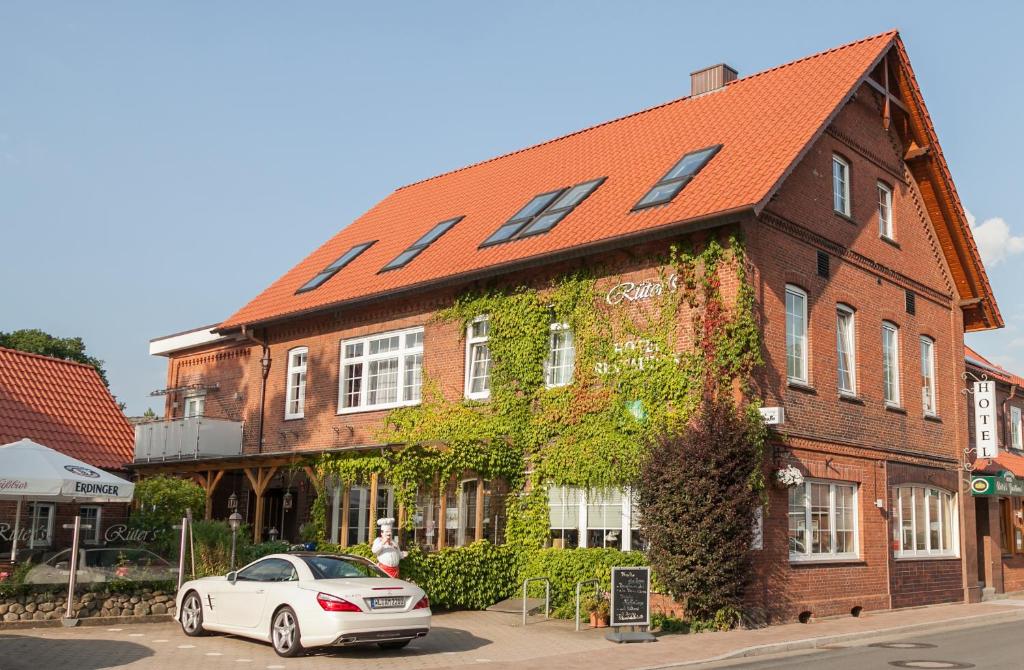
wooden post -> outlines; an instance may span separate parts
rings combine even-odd
[[[278,466],[274,466],[266,468],[258,468],[254,470],[247,468],[244,471],[256,496],[256,505],[254,527],[254,543],[259,543],[262,539],[262,527],[263,523],[265,502],[264,495],[271,480],[276,473]]]
[[[438,551],[446,546],[446,501],[447,485],[442,485],[439,479],[437,487],[439,501],[437,531],[437,545]]]
[[[482,477],[477,477],[476,496],[475,523],[475,541],[483,540],[484,499],[484,481]]]
[[[212,471],[207,471],[205,475],[198,473],[194,473],[194,478],[199,485],[204,489],[205,495],[205,506],[204,519],[208,520],[212,519],[213,502],[213,498],[215,491],[225,472],[224,470],[220,470],[215,473]]]
[[[371,542],[377,535],[376,529],[377,513],[378,487],[379,479],[378,473],[372,473],[370,478],[369,495],[369,515],[367,533],[367,541]]]
[[[342,501],[341,524],[339,540],[339,544],[343,548],[348,546],[350,506],[350,493],[351,487],[348,482],[343,482],[342,487]]]

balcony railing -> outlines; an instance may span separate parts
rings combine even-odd
[[[203,417],[150,422],[135,426],[135,443],[134,462],[142,462],[186,460],[237,455],[242,452],[242,422]]]

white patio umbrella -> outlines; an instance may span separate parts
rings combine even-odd
[[[26,500],[58,502],[128,502],[132,500],[135,485],[131,482],[121,478],[28,439],[0,446],[0,499],[15,499],[17,503],[11,559],[15,560],[18,538],[22,503]]]

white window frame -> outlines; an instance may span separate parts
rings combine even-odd
[[[936,416],[938,412],[937,398],[935,339],[923,334],[920,338],[921,369],[922,379],[922,404],[924,416]]]
[[[858,560],[860,556],[860,530],[859,485],[855,482],[814,479],[806,478],[804,483],[796,488],[803,488],[804,502],[804,553],[789,552],[789,561],[794,562],[822,562],[852,560]],[[812,524],[811,484],[829,485],[829,510],[830,542],[831,552],[811,553],[813,544],[811,540]],[[852,552],[835,552],[837,534],[836,521],[836,487],[852,488],[853,526],[853,544],[854,548]],[[790,508],[787,499],[787,545],[789,532],[788,528]]]
[[[1020,407],[1016,406],[1010,406],[1010,417],[1011,421],[1010,430],[1010,444],[1011,448],[1018,449],[1024,448],[1024,413]]]
[[[553,388],[567,386],[573,383],[576,358],[576,350],[575,335],[568,323],[552,323],[550,329],[548,353],[544,363],[544,372],[545,384],[547,388]],[[567,332],[569,345],[561,350],[566,351],[571,351],[571,360],[568,366],[564,365],[555,368],[553,366],[558,336]],[[569,368],[568,378],[557,382],[551,381],[555,370],[561,370],[567,367]]]
[[[809,341],[808,332],[809,328],[808,319],[808,297],[806,291],[792,284],[787,284],[785,288],[785,299],[784,303],[785,319],[785,328],[786,362],[787,380],[802,384],[809,384],[809,356],[808,347]],[[802,323],[802,333],[796,334],[791,326],[791,314],[789,306],[790,297],[800,299],[800,314],[795,316],[800,316]],[[798,360],[803,369],[797,374],[790,374],[790,359]],[[801,346],[801,355],[797,357],[791,357],[790,352],[792,339],[794,346],[798,341]]]
[[[288,350],[285,404],[285,420],[304,418],[304,409],[308,359],[308,347],[300,346]],[[293,394],[297,389],[297,397],[293,399]],[[298,361],[301,356],[301,362]]]
[[[92,529],[85,531],[82,536],[82,542],[91,545],[97,545],[101,543],[102,509],[101,505],[80,505],[79,516],[82,516],[82,511],[87,509],[96,511],[96,519]],[[85,524],[86,520],[83,518],[81,523]]]
[[[29,542],[28,544],[30,549],[40,546],[47,547],[53,545],[56,508],[55,503],[49,502],[37,502],[33,501],[28,504],[29,524]],[[38,518],[37,509],[45,508],[49,510],[47,520],[45,539],[41,540],[37,538],[38,532]]]
[[[340,344],[339,389],[337,414],[348,414],[389,409],[397,407],[417,405],[421,403],[422,387],[422,358],[424,349],[422,336],[419,345],[407,346],[407,335],[423,334],[425,329],[421,326],[407,329],[386,332],[355,338],[342,340]],[[397,374],[397,398],[395,402],[367,404],[369,392],[369,367],[372,362],[397,357],[399,362]],[[345,407],[345,372],[347,365],[363,365],[360,377],[359,405]],[[420,357],[419,375],[420,381],[420,392],[410,399],[404,399],[406,386],[405,382],[406,374],[416,357]],[[371,341],[389,338],[399,336],[399,345],[397,349],[381,353],[369,354]],[[351,345],[362,345],[362,355],[346,358],[346,348]]]
[[[892,487],[892,517],[894,525],[894,557],[898,559],[908,559],[934,557],[959,557],[959,521],[956,494],[937,487],[918,484],[902,484]],[[927,502],[929,494],[938,494],[940,502],[938,530],[941,544],[944,529],[942,525],[944,518],[942,512],[945,505],[949,505],[948,515],[950,522],[950,547],[935,549],[931,548],[931,507]],[[902,501],[905,494],[911,496],[911,534],[915,541],[912,549],[906,549],[903,544],[903,508]],[[925,496],[925,550],[916,549],[917,526],[918,525],[916,497],[920,495]]]
[[[886,406],[901,408],[900,351],[900,339],[899,326],[889,321],[882,321],[882,351],[883,399]],[[887,344],[887,336],[890,332],[892,336],[892,344],[890,348]]]
[[[601,491],[593,491],[571,486],[552,486],[548,487],[549,513],[549,524],[550,530],[576,530],[578,539],[577,548],[588,548],[588,533],[590,529],[588,521],[588,507],[593,499],[593,504],[603,504],[600,499]],[[633,532],[639,532],[639,511],[636,504],[636,493],[629,487],[624,487],[620,489],[615,489],[621,496],[621,506],[618,548],[627,552],[631,549]],[[567,492],[566,498],[558,497],[559,500],[575,497],[577,501],[578,514],[575,528],[568,526],[555,526],[550,524],[551,516],[550,502],[553,498],[555,492],[563,489]]]
[[[200,393],[187,396],[184,398],[183,407],[183,418],[187,419],[194,418],[200,418],[204,415],[205,407],[205,393]]]
[[[879,233],[880,237],[895,241],[893,212],[892,208],[893,202],[893,191],[885,182],[877,181],[878,201],[879,227]]]
[[[464,394],[467,399],[485,400],[490,398],[490,390],[491,370],[493,363],[491,359],[489,347],[489,318],[486,314],[476,318],[467,326],[466,339],[466,354],[464,388]],[[486,380],[486,388],[481,391],[473,392],[472,387],[474,379],[473,374],[476,354],[482,350],[486,350],[488,359]],[[484,335],[474,335],[474,326],[481,323],[488,323],[488,333]]]
[[[840,394],[847,396],[855,397],[857,393],[857,349],[856,326],[856,311],[848,305],[840,303],[836,309],[837,376],[837,386]],[[842,371],[844,353],[847,360],[846,372],[849,377],[849,388],[844,388]],[[847,318],[846,338],[849,351],[843,351],[843,317]]]
[[[837,154],[833,154],[832,159],[832,177],[833,207],[835,211],[847,217],[851,217],[850,186],[850,176],[851,172],[849,162],[842,158]],[[840,170],[841,174],[837,176],[837,166]],[[843,205],[841,208],[836,205]]]

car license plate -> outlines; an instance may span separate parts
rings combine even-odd
[[[371,609],[376,609],[399,608],[404,607],[406,603],[406,597],[379,597],[377,598],[371,598],[369,602]]]

